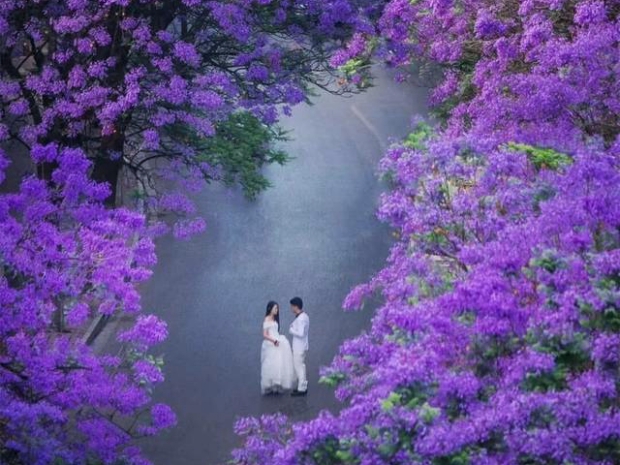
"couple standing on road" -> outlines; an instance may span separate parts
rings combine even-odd
[[[301,298],[295,297],[290,300],[291,310],[295,317],[288,330],[292,337],[292,350],[287,338],[279,333],[279,305],[274,301],[270,301],[267,305],[266,313],[263,325],[263,339],[261,353],[261,394],[278,394],[286,390],[292,389],[297,380],[297,388],[292,391],[291,396],[303,396],[307,394],[307,378],[305,360],[308,349],[309,316],[303,311],[303,302]]]

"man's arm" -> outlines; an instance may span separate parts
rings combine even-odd
[[[302,328],[301,329],[302,334],[300,337],[304,338],[305,337],[308,335],[309,329],[309,318],[304,313],[305,318],[303,320],[301,324]]]
[[[300,332],[298,328],[298,319],[295,319],[291,324],[289,329],[289,333],[294,336],[297,337],[303,337],[303,332]]]
[[[309,321],[307,317],[302,319],[301,316],[294,320],[289,329],[290,334],[296,337],[303,338],[308,334]]]

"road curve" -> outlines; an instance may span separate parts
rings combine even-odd
[[[157,313],[168,322],[170,336],[161,349],[165,357],[166,382],[155,390],[155,400],[171,404],[178,416],[178,426],[168,433],[141,443],[155,465],[214,465],[227,461],[230,450],[240,443],[231,430],[236,417],[281,411],[297,419],[309,418],[325,407],[334,411],[339,407],[331,390],[318,384],[318,368],[329,363],[343,339],[356,335],[367,326],[371,310],[353,314],[343,313],[340,305],[351,287],[368,279],[383,264],[390,244],[389,230],[375,219],[374,212],[382,187],[376,176],[376,165],[389,141],[407,134],[411,115],[425,113],[426,90],[395,82],[387,71],[377,70],[376,87],[351,99],[322,94],[313,106],[297,107],[292,117],[284,121],[285,127],[294,131],[286,149],[295,159],[284,167],[269,167],[266,173],[275,186],[254,202],[247,202],[238,191],[215,185],[208,188],[198,199],[198,206],[207,221],[208,232],[187,242],[163,238],[158,244],[159,261],[152,279],[144,288],[143,301],[146,311]],[[281,303],[283,329],[292,321],[287,302],[293,295],[303,296],[310,319],[309,392],[308,398],[262,397],[259,392],[261,327],[266,302],[273,298]]]

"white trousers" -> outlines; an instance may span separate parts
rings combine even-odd
[[[307,379],[305,359],[306,357],[307,351],[297,351],[293,350],[293,360],[294,370],[298,380],[298,391],[305,392],[307,389],[308,383]]]

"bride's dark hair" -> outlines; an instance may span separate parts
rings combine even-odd
[[[264,316],[269,316],[274,306],[278,306],[278,311],[279,309],[279,307],[278,303],[274,301],[269,301],[266,308],[266,315]],[[278,312],[275,316],[274,320],[278,323],[278,333],[279,331],[279,311]]]

